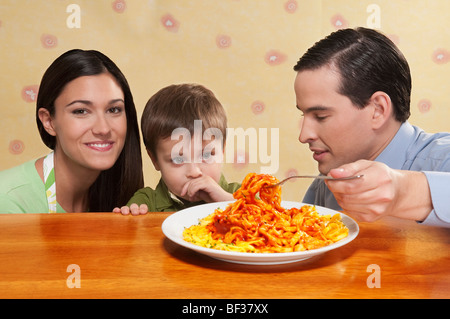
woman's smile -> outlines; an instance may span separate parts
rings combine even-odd
[[[106,152],[112,149],[114,145],[114,142],[109,141],[107,142],[98,142],[86,143],[85,145],[91,149],[96,150],[94,151]]]

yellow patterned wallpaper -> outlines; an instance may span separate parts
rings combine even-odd
[[[134,96],[139,116],[149,97],[161,88],[172,83],[193,82],[202,84],[213,90],[228,112],[229,128],[241,128],[249,135],[243,147],[235,143],[231,159],[224,164],[224,173],[229,181],[241,181],[249,171],[259,172],[264,166],[280,179],[291,173],[318,173],[307,146],[298,143],[300,113],[296,110],[293,83],[295,75],[292,67],[307,48],[322,37],[339,28],[363,26],[379,29],[396,42],[410,63],[413,77],[412,112],[411,122],[431,132],[448,131],[450,67],[450,1],[444,0],[360,0],[115,0],[0,0],[0,107],[1,111],[0,142],[0,170],[44,155],[49,151],[40,140],[35,123],[35,100],[40,79],[47,66],[60,54],[72,48],[93,49],[102,51],[116,62],[128,79]],[[285,185],[283,198],[287,200],[301,200],[310,181],[298,181]],[[155,186],[159,178],[146,154],[143,154],[146,185]],[[266,138],[267,149],[261,149]],[[252,163],[235,163],[242,160]]]

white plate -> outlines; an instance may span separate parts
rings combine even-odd
[[[165,219],[162,225],[162,230],[166,237],[177,244],[217,259],[229,262],[245,264],[266,265],[281,264],[301,261],[337,248],[349,243],[358,235],[359,231],[358,225],[353,219],[346,215],[330,209],[319,206],[316,207],[317,212],[322,215],[334,214],[338,213],[342,215],[342,220],[349,230],[348,236],[337,242],[327,246],[312,250],[283,253],[250,253],[225,251],[202,247],[185,241],[183,238],[183,232],[185,228],[198,224],[199,220],[214,212],[215,208],[220,208],[225,209],[228,204],[233,201],[227,202],[220,202],[201,205],[178,211]],[[302,207],[304,204],[296,202],[282,201],[281,206],[287,209],[294,207]]]

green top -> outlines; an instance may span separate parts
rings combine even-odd
[[[36,160],[33,160],[20,165],[0,172],[0,213],[49,213],[48,203],[45,191],[45,186],[36,169],[35,164]],[[57,206],[57,212],[65,212],[58,203]]]
[[[128,206],[134,203],[139,205],[146,204],[149,212],[173,212],[190,207],[202,204],[205,202],[183,202],[170,192],[162,179],[161,178],[155,190],[149,187],[146,187],[138,190],[128,202]],[[218,184],[226,191],[230,193],[233,193],[240,188],[240,183],[227,183],[227,182],[222,174]]]

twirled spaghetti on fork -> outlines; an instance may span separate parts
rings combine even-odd
[[[281,205],[281,187],[264,187],[279,182],[273,175],[250,173],[245,178],[240,189],[233,194],[236,201],[230,204],[223,210],[217,209],[211,214],[200,220],[199,224],[185,229],[183,233],[184,240],[200,246],[222,250],[231,251],[262,253],[287,252],[310,250],[329,245],[342,239],[348,235],[348,228],[342,223],[340,214],[330,215],[319,215],[314,206],[304,205],[299,208],[284,209]]]

